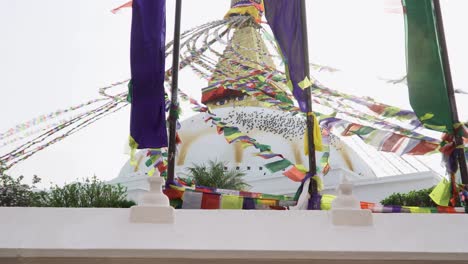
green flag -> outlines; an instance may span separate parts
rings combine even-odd
[[[281,170],[285,169],[293,164],[288,160],[284,159],[281,159],[281,160],[266,164],[265,166],[270,172],[274,173]]]
[[[430,129],[453,134],[453,125],[451,109],[448,96],[436,25],[437,21],[434,13],[433,0],[403,0],[406,12],[405,18],[406,34],[406,44],[407,76],[410,102],[413,109],[416,114],[425,127]]]

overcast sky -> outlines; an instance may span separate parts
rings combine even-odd
[[[129,49],[131,10],[126,10],[114,16],[110,10],[126,1],[108,0],[40,0],[3,0],[0,12],[0,65],[2,102],[0,106],[1,119],[0,133],[31,118],[99,97],[98,88],[129,77]],[[378,86],[377,77],[398,78],[405,74],[404,51],[404,29],[401,15],[384,13],[386,0],[307,0],[310,61],[345,70],[333,88],[356,94],[369,95],[387,103],[407,108],[409,107],[405,89],[401,87]],[[96,175],[102,179],[109,180],[117,176],[120,169],[128,158],[123,152],[129,132],[129,107],[106,118],[17,165],[9,173],[15,176],[23,174],[29,180],[34,173],[43,178],[46,185],[50,182],[61,184],[80,178]],[[464,72],[467,59],[468,39],[460,35],[466,32],[468,1],[462,0],[442,1],[446,16],[445,20],[454,80],[456,88],[468,89],[468,76]],[[182,30],[222,18],[231,0],[184,0],[183,6]],[[181,76],[180,84],[183,89],[198,97],[204,82],[188,74]],[[167,40],[173,39],[174,0],[167,0]],[[458,96],[460,113],[464,121],[468,119],[468,96]],[[0,154],[6,149],[0,148]]]

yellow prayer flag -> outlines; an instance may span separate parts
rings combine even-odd
[[[253,144],[249,142],[240,141],[239,143],[243,149],[247,148],[248,147],[253,146]]]
[[[256,200],[257,204],[259,204],[271,206],[276,206],[278,202],[276,201],[278,200],[267,199],[263,199],[261,198]]]
[[[329,210],[331,209],[331,205],[332,201],[336,198],[336,196],[328,194],[324,194],[322,195],[321,204],[321,210]]]
[[[312,86],[313,83],[310,80],[310,79],[306,76],[304,80],[298,83],[299,87],[302,89],[308,88],[308,87]]]
[[[152,176],[153,176],[155,172],[155,168],[154,167],[150,169],[147,173],[147,175],[151,177]]]
[[[448,206],[451,196],[451,186],[449,181],[445,178],[444,177],[429,195],[432,200],[437,204],[441,206]]]
[[[221,209],[242,209],[243,203],[243,197],[231,195],[222,195],[221,198]]]
[[[297,169],[303,172],[308,172],[308,169],[302,164],[297,164],[295,165]]]
[[[136,150],[138,147],[138,143],[134,140],[132,136],[129,136],[129,145],[131,149],[130,154],[130,165],[135,166],[133,167],[137,166],[137,161],[135,157],[136,151]]]
[[[431,212],[430,208],[417,207],[411,206],[405,206],[402,208],[406,208],[409,209],[411,213],[431,213]]]
[[[225,137],[227,140],[231,142],[232,141],[240,137],[244,136],[246,135],[240,132],[236,132],[236,133],[226,136]]]
[[[315,149],[317,151],[323,151],[324,149],[322,141],[322,136],[318,120],[315,115],[315,114],[312,113],[314,125],[313,130],[313,134]],[[309,155],[308,148],[309,148],[308,143],[308,131],[306,127],[304,137],[304,151],[305,155]]]
[[[186,189],[185,187],[174,185],[171,184],[170,187],[172,189],[184,192]]]
[[[314,179],[316,181],[317,185],[317,189],[320,193],[322,191],[324,186],[323,183],[322,179],[317,175],[313,176],[312,179]]]

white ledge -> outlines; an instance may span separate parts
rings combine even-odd
[[[0,208],[0,224],[2,231],[0,238],[0,263],[8,263],[1,260],[24,258],[34,259],[47,258],[87,258],[125,259],[130,258],[149,258],[155,260],[208,260],[240,260],[244,259],[271,260],[312,260],[395,260],[387,263],[399,263],[406,261],[455,261],[462,263],[468,259],[467,227],[468,215],[432,214],[374,214],[374,226],[360,227],[332,226],[329,211],[260,211],[238,210],[175,210],[176,220],[174,224],[133,224],[128,221],[130,209],[12,208]]]

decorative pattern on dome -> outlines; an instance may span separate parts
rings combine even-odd
[[[236,124],[246,132],[244,133],[250,133],[252,130],[257,129],[261,131],[270,133],[281,136],[285,139],[291,141],[303,138],[305,126],[305,120],[303,116],[294,116],[290,113],[286,112],[275,111],[265,108],[257,108],[259,109],[252,112],[239,111],[235,109],[228,114],[223,120],[223,122]]]

